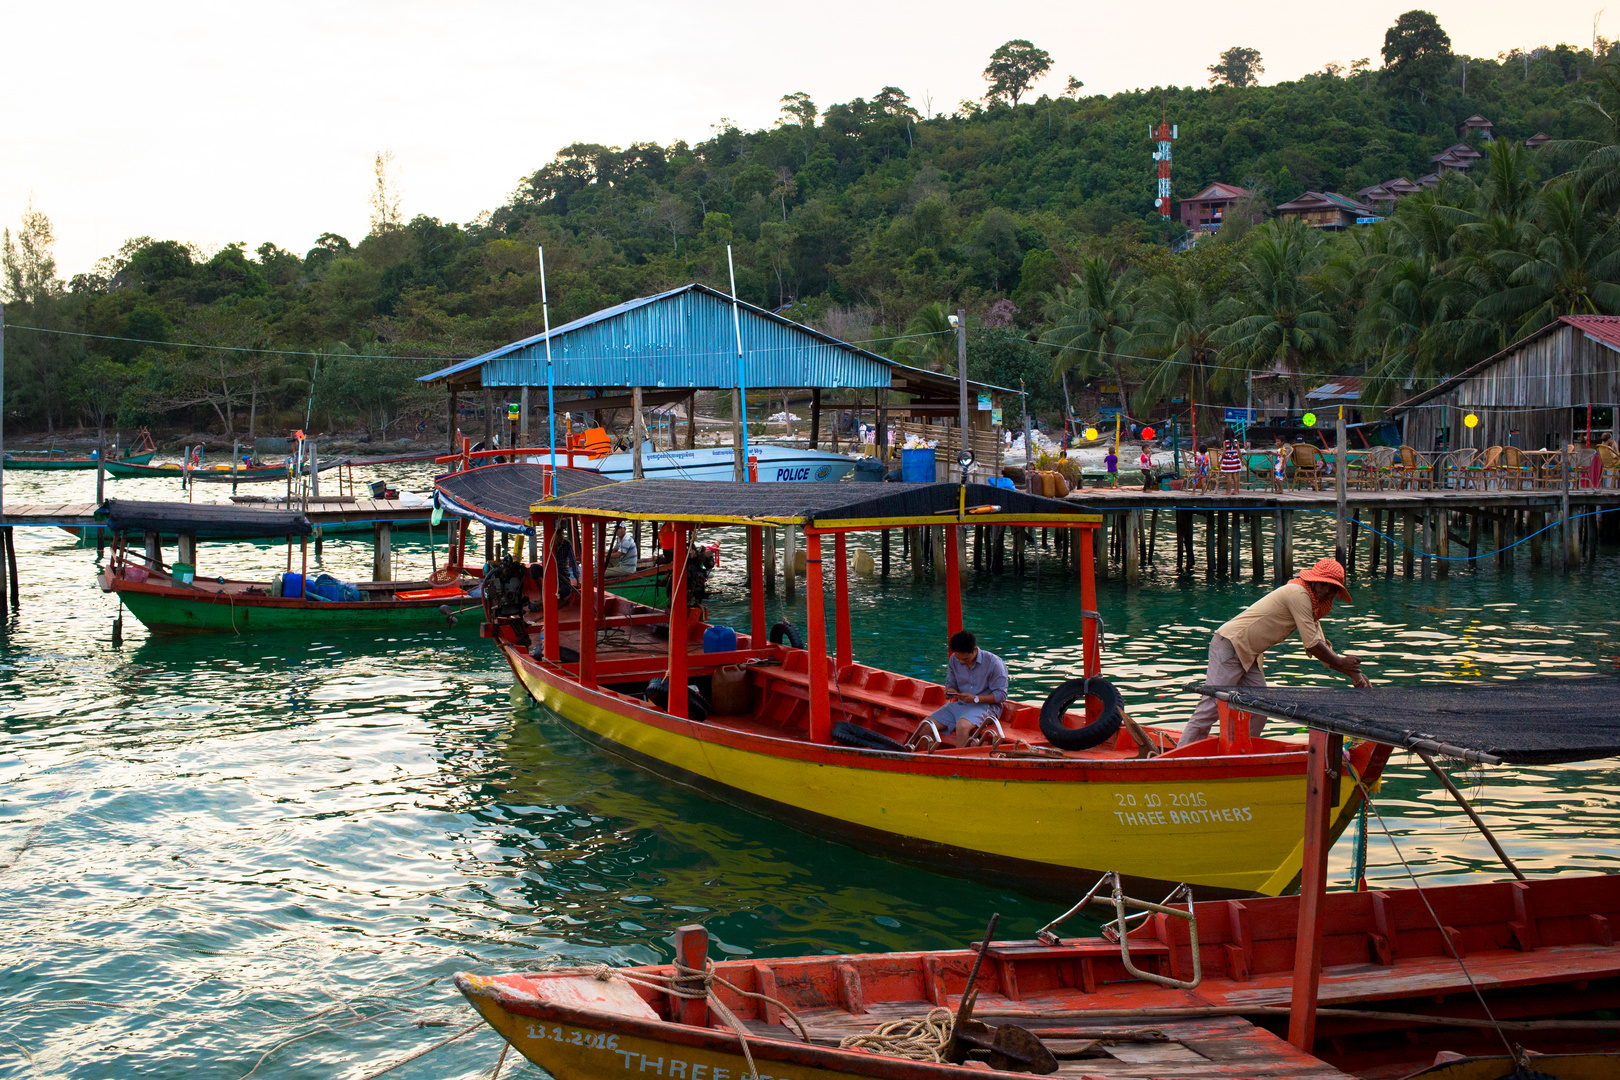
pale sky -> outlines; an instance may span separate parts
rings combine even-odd
[[[357,240],[367,231],[372,158],[385,148],[395,153],[407,217],[421,212],[459,223],[500,205],[521,180],[570,142],[700,141],[723,116],[748,129],[773,123],[782,94],[803,89],[819,106],[869,96],[890,83],[943,113],[986,90],[981,74],[991,50],[1010,38],[1027,38],[1053,55],[1054,69],[1036,89],[1056,94],[1073,73],[1091,94],[1168,84],[1203,85],[1219,50],[1239,43],[1261,50],[1268,84],[1379,53],[1385,30],[1413,1],[1320,7],[1266,0],[1212,7],[1201,0],[1137,4],[1010,0],[991,5],[837,0],[792,6],[737,2],[518,3],[486,0],[449,4],[290,0],[259,5],[83,0],[72,4],[11,4],[3,17],[6,46],[0,66],[4,140],[0,147],[0,225],[15,228],[31,196],[56,226],[58,267],[67,278],[138,234],[192,242],[209,249],[242,240],[251,250],[267,239],[302,255],[325,230]],[[1430,4],[1459,52],[1488,57],[1516,46],[1590,44],[1595,3],[1448,0]],[[1606,32],[1620,37],[1620,10]]]

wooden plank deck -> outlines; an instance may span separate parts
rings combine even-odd
[[[1321,491],[1291,490],[1279,494],[1264,490],[1244,490],[1235,496],[1216,492],[1197,494],[1184,491],[1144,491],[1139,488],[1086,488],[1071,492],[1065,500],[1108,512],[1176,508],[1200,512],[1223,510],[1245,510],[1250,511],[1316,509],[1335,510],[1336,496],[1330,486]],[[1428,507],[1459,511],[1470,509],[1491,510],[1550,509],[1561,505],[1562,491],[1486,491],[1445,489],[1436,491],[1420,490],[1377,491],[1354,490],[1347,492],[1347,504],[1352,512],[1361,509],[1387,509],[1417,513]],[[1571,507],[1620,509],[1620,489],[1572,489],[1569,494]]]

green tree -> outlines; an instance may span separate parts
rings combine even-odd
[[[1095,257],[1085,260],[1079,272],[1071,275],[1069,284],[1058,288],[1044,306],[1045,325],[1038,341],[1053,352],[1053,378],[1061,378],[1071,369],[1084,374],[1106,373],[1118,381],[1120,407],[1126,407],[1126,383],[1131,364],[1121,353],[1135,329],[1136,315],[1129,275],[1117,274],[1105,259]]]
[[[1508,276],[1508,289],[1483,298],[1474,309],[1480,316],[1512,322],[1514,338],[1524,336],[1565,314],[1620,314],[1620,245],[1617,241],[1615,220],[1600,210],[1591,196],[1582,197],[1568,184],[1560,184],[1543,193],[1530,239],[1529,256]]]
[[[937,371],[954,371],[957,354],[956,332],[943,303],[934,302],[921,307],[906,325],[894,351],[898,360]]]
[[[1265,70],[1261,62],[1262,58],[1259,51],[1248,47],[1234,46],[1223,51],[1220,55],[1218,63],[1208,68],[1210,85],[1222,84],[1237,88],[1243,88],[1257,85],[1259,76],[1263,75]]]
[[[1308,362],[1326,362],[1343,332],[1333,301],[1318,284],[1316,274],[1321,256],[1319,235],[1296,218],[1277,220],[1257,230],[1239,278],[1237,294],[1222,302],[1221,325],[1212,339],[1221,347],[1220,365],[1231,374],[1278,368],[1295,381]]]
[[[1208,287],[1203,282],[1176,275],[1162,275],[1152,280],[1143,290],[1138,307],[1139,320],[1129,344],[1130,351],[1158,358],[1158,363],[1148,365],[1132,404],[1137,414],[1144,416],[1161,397],[1170,396],[1184,379],[1196,397],[1208,381],[1208,370],[1218,351],[1213,338],[1219,326]]]
[[[993,52],[982,76],[991,84],[985,100],[993,102],[1008,98],[1015,107],[1035,81],[1051,69],[1052,63],[1050,55],[1027,40],[1015,39],[1005,43]]]
[[[780,107],[781,118],[778,122],[779,125],[793,124],[804,128],[813,128],[819,111],[807,93],[801,91],[785,95],[781,98]]]
[[[1393,84],[1403,90],[1413,91],[1426,105],[1429,93],[1440,86],[1450,70],[1452,62],[1451,42],[1434,15],[1426,11],[1414,9],[1401,15],[1386,33],[1382,53],[1387,74]]]

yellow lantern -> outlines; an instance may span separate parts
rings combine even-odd
[[[1098,430],[1094,427],[1088,427],[1083,433],[1086,440],[1091,441],[1097,440],[1099,436]]]
[[[1476,414],[1470,413],[1465,416],[1464,422],[1466,427],[1471,429],[1477,427],[1479,423],[1479,419]]]
[[[1303,417],[1303,422],[1306,427],[1314,427],[1317,421],[1316,415],[1312,412],[1306,412]]]

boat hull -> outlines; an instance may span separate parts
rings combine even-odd
[[[154,586],[103,577],[102,588],[116,593],[132,614],[154,634],[233,633],[290,631],[367,630],[437,630],[443,632],[476,631],[481,602],[464,598],[451,601],[441,599],[339,603],[209,592],[204,588]],[[457,619],[453,627],[440,608],[448,603]]]
[[[37,458],[26,458],[6,457],[3,461],[3,469],[19,471],[45,471],[94,470],[97,463],[94,458],[71,458],[53,459],[43,456]],[[152,451],[116,461],[109,460],[106,464],[108,475],[123,475],[115,470],[125,464],[146,465],[156,454]]]
[[[753,449],[758,482],[837,482],[854,472],[855,458],[819,451],[760,445]],[[683,479],[713,481],[731,481],[734,476],[734,452],[730,446],[676,451],[643,452],[642,473],[646,479]],[[580,463],[575,467],[593,470],[610,479],[618,481],[633,479],[633,463],[631,454],[619,453]]]
[[[1305,753],[1253,754],[1236,767],[1223,758],[987,761],[927,755],[902,755],[811,744],[688,722],[609,692],[582,687],[564,670],[535,661],[522,649],[504,641],[500,645],[521,685],[581,738],[661,777],[822,835],[833,835],[866,849],[875,848],[933,870],[995,880],[1041,895],[1070,897],[1103,871],[1118,871],[1134,886],[1160,889],[1182,881],[1193,885],[1201,897],[1279,895],[1293,887],[1301,869]],[[1355,796],[1344,798],[1332,825],[1335,838],[1349,824],[1360,804]],[[1363,770],[1373,750],[1367,746],[1357,758]]]

